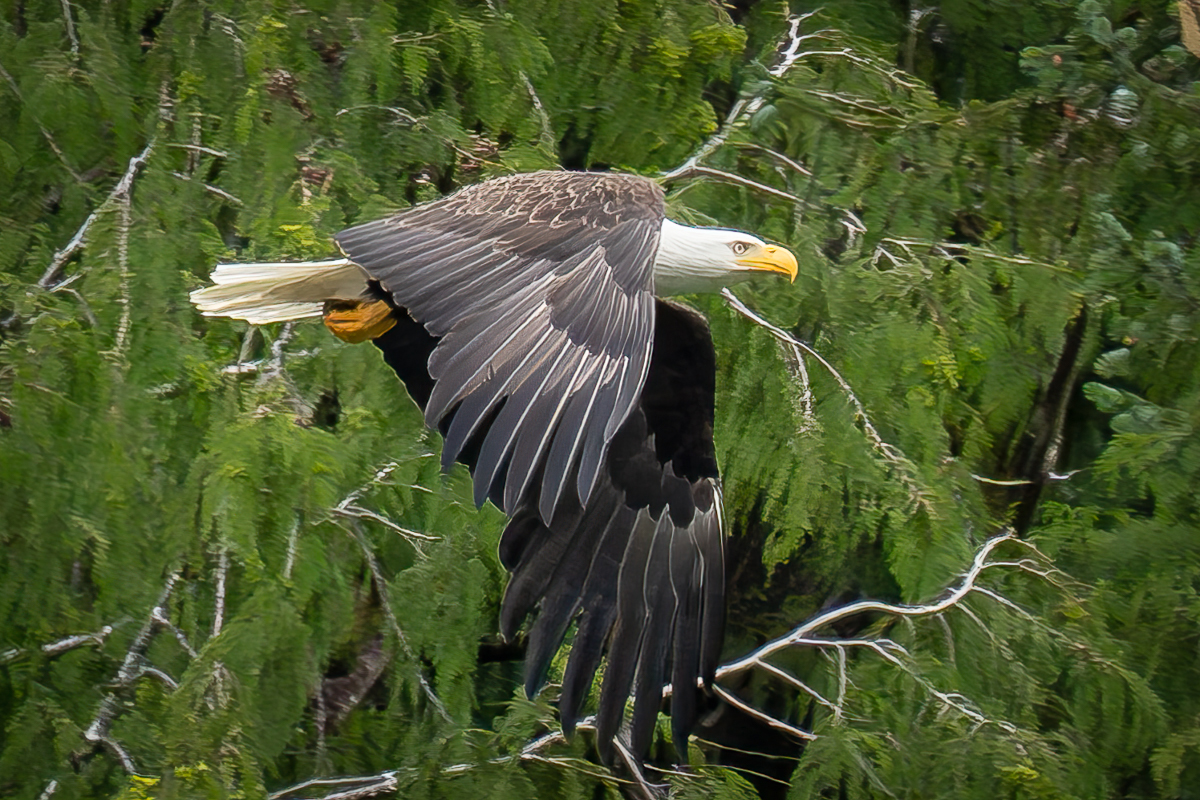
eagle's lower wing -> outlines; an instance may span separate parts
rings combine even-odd
[[[477,504],[488,497],[510,514],[533,497],[542,520],[549,523],[566,495],[586,505],[612,438],[638,400],[649,361],[654,320],[653,263],[663,219],[662,193],[654,182],[631,176],[570,173],[532,173],[480,184],[433,203],[341,232],[336,238],[341,249],[438,341],[426,364],[433,383],[424,408],[427,423],[445,434],[444,466],[461,459],[472,468]],[[565,492],[569,476],[575,476],[575,492]]]
[[[724,619],[724,563],[720,493],[712,436],[714,397],[714,356],[706,322],[696,311],[658,300],[654,352],[641,398],[612,441],[603,473],[586,509],[575,509],[547,528],[532,508],[521,508],[503,533],[500,558],[512,574],[501,613],[501,631],[510,636],[528,613],[539,607],[530,631],[526,657],[526,691],[531,697],[544,682],[548,666],[574,619],[578,623],[566,668],[559,705],[564,730],[570,732],[604,653],[608,659],[597,716],[598,742],[602,757],[611,761],[613,739],[622,720],[627,696],[635,696],[629,745],[640,757],[649,745],[665,682],[672,682],[672,734],[681,758],[697,713],[700,681],[710,686],[719,659]]]

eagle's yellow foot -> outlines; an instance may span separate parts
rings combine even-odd
[[[354,344],[377,338],[393,327],[396,322],[390,306],[385,301],[364,302],[336,300],[326,301],[323,316],[324,325],[336,336],[344,341]]]

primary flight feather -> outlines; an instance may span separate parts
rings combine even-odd
[[[511,574],[501,609],[501,633],[510,638],[530,614],[524,685],[529,697],[537,693],[572,621],[577,625],[558,703],[564,731],[571,732],[602,658],[607,658],[596,720],[598,752],[609,762],[628,698],[633,697],[628,746],[640,758],[649,746],[665,683],[672,683],[672,735],[682,758],[704,687],[710,687],[720,652],[724,618],[724,565],[720,485],[713,444],[714,354],[707,323],[699,313],[661,297],[714,289],[756,274],[781,273],[795,279],[798,262],[790,252],[742,232],[680,225],[665,218],[662,189],[649,179],[619,174],[540,172],[488,180],[437,201],[343,231],[334,237],[345,258],[316,262],[218,265],[212,285],[190,295],[202,313],[264,323],[319,316],[338,337],[353,342],[372,340],[444,440],[443,467],[460,460],[472,472],[476,504],[490,499],[511,518],[499,543],[501,561]]]

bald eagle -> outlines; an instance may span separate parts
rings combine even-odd
[[[562,680],[559,708],[563,731],[570,736],[602,658],[607,657],[595,721],[598,753],[609,764],[628,697],[634,698],[628,744],[638,758],[648,751],[665,683],[672,683],[672,738],[683,759],[702,691],[712,684],[723,638],[725,588],[720,486],[713,442],[715,364],[711,337],[704,316],[663,296],[715,289],[758,273],[797,276],[797,259],[787,250],[738,231],[684,226],[665,219],[663,190],[652,180],[621,174],[539,172],[489,180],[431,203],[343,231],[334,237],[344,257],[320,262],[218,264],[211,285],[190,295],[203,314],[239,318],[258,324],[318,316],[343,341],[372,341],[444,440],[443,469],[461,461],[471,471],[476,505],[489,499],[510,517],[500,542],[500,560],[511,573],[500,612],[501,633],[510,639],[530,614],[525,663],[525,692],[533,698],[546,680],[549,665],[573,621],[577,626]]]

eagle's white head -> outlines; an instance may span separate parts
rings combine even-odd
[[[664,219],[654,265],[655,293],[661,296],[716,291],[725,286],[765,272],[782,273],[794,281],[799,267],[795,256],[784,247],[769,244],[754,236],[743,232],[719,228],[690,227]]]

